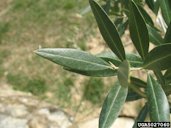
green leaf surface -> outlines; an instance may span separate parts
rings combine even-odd
[[[132,91],[129,91],[127,96],[126,99],[127,102],[132,101],[138,100],[142,98],[140,95]]]
[[[164,42],[161,36],[157,30],[149,25],[147,25],[149,36],[149,38],[150,42],[151,42],[155,45],[159,45],[164,43]]]
[[[94,56],[86,52],[84,52],[80,50],[73,49],[61,48],[43,48],[45,49],[40,49],[36,51],[36,55],[37,54],[55,63],[71,69],[86,71],[97,71],[101,70],[110,69],[110,65],[105,61],[100,58]]]
[[[170,68],[171,64],[171,43],[169,44],[170,43],[166,44],[165,44],[158,46],[151,50],[145,59],[144,64],[144,68],[148,69],[157,70],[155,69],[160,70],[164,70]]]
[[[118,67],[121,63],[122,62],[118,59],[119,58],[112,53],[114,52],[108,51],[107,52],[103,52],[97,55],[97,57],[99,57],[103,59],[107,62],[111,62],[116,66]],[[143,62],[141,58],[137,55],[132,53],[127,53],[126,56],[126,58],[130,64],[131,67],[142,67],[143,66]]]
[[[95,17],[100,31],[104,39],[112,51],[117,55],[119,59],[124,60],[125,58],[125,51],[122,43],[116,28],[112,21],[109,18],[104,10],[93,0],[89,0],[91,8],[92,8],[93,13]]]
[[[140,12],[136,4],[132,1],[130,3],[129,23],[129,25],[130,35],[134,45],[136,48],[138,52],[142,58],[142,59],[146,59],[145,58],[148,52],[149,46],[149,40],[148,31],[144,20],[143,17]]]
[[[134,77],[131,76],[130,79],[130,84],[132,84],[138,87],[142,88],[146,88],[147,83],[143,81],[138,78]]]
[[[147,84],[148,84],[147,87],[146,91],[149,105],[150,118],[152,122],[163,122],[161,121],[165,122],[170,121],[170,119],[169,104],[167,98],[160,84],[155,80],[154,79],[151,75],[148,75]]]
[[[147,103],[146,103],[139,113],[138,117],[135,119],[135,122],[132,128],[138,128],[137,125],[138,122],[144,122],[145,119],[149,110],[148,105]]]
[[[128,91],[128,88],[123,87],[117,82],[112,88],[109,92],[104,102],[100,115],[99,124],[99,128],[110,128],[110,127],[118,116],[126,99]]]
[[[119,66],[118,70],[118,74],[117,74],[120,85],[124,87],[128,87],[129,83],[130,85],[130,79],[129,72],[130,68],[129,70],[129,64],[127,60],[124,60]]]
[[[158,81],[161,85],[162,87],[165,86],[165,80],[163,75],[161,71],[159,70],[153,70],[154,73]]]
[[[117,70],[109,69],[100,70],[94,71],[85,71],[72,69],[65,67],[64,68],[65,70],[80,74],[82,75],[96,77],[105,77],[116,76],[117,74]]]
[[[154,25],[153,21],[149,15],[144,9],[142,6],[138,5],[138,7],[141,13],[144,18],[144,20],[145,20],[147,24],[152,25]]]
[[[164,38],[164,42],[167,43],[171,43],[171,22],[168,27]]]
[[[169,25],[171,21],[171,7],[169,3],[170,0],[159,0],[160,4],[160,8],[161,8],[162,15],[167,25]]]

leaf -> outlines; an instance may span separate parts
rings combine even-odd
[[[145,20],[147,24],[152,25],[154,25],[153,21],[149,15],[144,9],[142,6],[138,5],[139,10],[144,18],[144,20]]]
[[[161,71],[157,69],[152,71],[154,72],[154,73],[158,81],[161,85],[162,87],[165,86],[165,80],[163,75]]]
[[[147,102],[141,110],[138,116],[135,120],[135,122],[132,128],[138,128],[137,125],[138,122],[144,122],[145,119],[149,110],[148,108],[148,104]]]
[[[168,27],[164,38],[164,42],[167,43],[171,43],[171,21]]]
[[[147,86],[147,90],[146,90],[149,106],[150,118],[152,122],[166,122],[170,121],[170,119],[169,104],[167,98],[160,84],[155,80],[154,79],[151,75],[148,75],[147,84],[148,84]]]
[[[117,82],[112,88],[109,92],[108,95],[105,100],[100,114],[99,124],[99,128],[110,128],[110,127],[118,116],[121,110],[126,98],[128,92],[128,88],[123,87]]]
[[[132,77],[131,75],[130,80],[130,84],[132,84],[138,87],[142,88],[146,88],[147,83],[135,77]]]
[[[103,52],[99,54],[95,55],[98,57],[106,61],[107,62],[111,62],[116,66],[118,67],[119,66],[121,62],[115,54],[111,51],[107,51]]]
[[[165,72],[164,76],[166,83],[167,84],[171,83],[171,68],[170,68]]]
[[[123,61],[119,66],[118,70],[118,74],[117,74],[120,85],[124,87],[128,87],[129,83],[130,83],[129,68],[129,64],[127,60]]]
[[[145,59],[144,64],[144,68],[146,69],[159,70],[163,70],[168,69],[171,65],[171,43],[169,44],[170,43],[166,44],[165,44],[158,46],[151,50]]]
[[[81,51],[81,50],[72,49],[60,48],[47,48],[43,49],[40,49],[36,51],[36,55],[37,54],[55,63],[71,69],[86,71],[97,71],[101,70],[110,69],[110,65],[108,63],[101,59],[90,54],[86,52]]]
[[[126,99],[127,102],[132,101],[138,100],[142,98],[140,95],[132,91],[129,91],[127,96]]]
[[[122,43],[116,28],[115,26],[109,18],[104,10],[93,0],[89,0],[91,8],[92,8],[93,13],[95,17],[100,31],[104,39],[112,51],[117,55],[119,59],[124,60],[125,58],[125,51]]]
[[[130,54],[126,54],[126,58],[130,64],[131,67],[142,67],[143,63],[142,59],[137,55],[132,53]]]
[[[156,29],[152,27],[149,25],[147,25],[149,36],[149,38],[150,42],[151,42],[155,45],[159,45],[164,43],[164,42],[161,36]]]
[[[117,74],[117,70],[109,69],[100,70],[94,71],[85,71],[72,69],[65,67],[64,68],[65,70],[80,74],[82,75],[96,77],[105,77],[116,76]]]
[[[169,4],[169,1],[171,0],[159,0],[160,4],[160,8],[161,8],[162,15],[167,25],[169,25],[171,21],[171,8]]]
[[[130,5],[129,22],[130,35],[134,45],[136,48],[138,52],[142,58],[142,59],[146,59],[145,58],[148,52],[149,44],[149,40],[148,31],[144,20],[143,17],[140,12],[136,4],[131,0]]]
[[[99,57],[106,61],[107,62],[111,62],[116,66],[118,67],[119,66],[121,62],[118,58],[118,57],[113,54],[113,52],[109,51],[105,51],[107,52],[103,52],[97,55],[97,57]],[[130,54],[131,53],[127,53],[126,56],[126,58],[130,64],[131,67],[142,67],[143,66],[143,62],[141,58],[137,55],[132,53]]]

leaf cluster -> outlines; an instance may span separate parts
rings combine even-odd
[[[95,77],[102,77],[117,76],[118,80],[110,90],[104,102],[100,116],[99,123],[99,128],[109,128],[118,116],[124,103],[144,98],[146,102],[135,122],[134,128],[136,127],[136,121],[144,121],[148,113],[149,113],[151,121],[155,122],[170,121],[170,108],[167,96],[171,93],[171,88],[170,90],[171,82],[171,8],[171,2],[168,0],[156,0],[158,1],[150,0],[142,1],[136,0],[116,1],[121,3],[121,7],[119,11],[121,17],[116,17],[113,23],[109,15],[109,14],[113,14],[111,6],[112,0],[107,0],[105,8],[101,6],[94,0],[89,0],[90,5],[100,31],[103,38],[110,49],[110,50],[97,55],[93,55],[87,52],[75,49],[61,48],[50,48],[38,49],[35,53],[53,62],[62,66],[66,70],[88,76]],[[127,28],[129,29],[131,39],[137,53],[126,53],[124,46],[124,42],[121,41],[121,37]],[[144,8],[144,5],[148,5],[149,9],[156,15],[160,14],[163,20],[161,26],[165,28],[163,29],[156,28],[156,24]],[[135,70],[142,70],[146,72],[147,76],[146,82],[130,74]],[[149,50],[150,43],[154,45],[154,49]]]

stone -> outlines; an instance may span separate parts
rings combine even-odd
[[[0,92],[0,128],[70,128],[74,124],[71,116],[62,110],[58,107],[45,102],[39,100],[35,97],[33,96],[29,93],[24,93],[17,91],[5,89],[6,90],[1,89]]]

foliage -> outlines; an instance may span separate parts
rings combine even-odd
[[[93,0],[89,0],[91,8],[102,36],[111,50],[110,52],[104,52],[98,55],[94,55],[80,50],[63,48],[48,48],[38,49],[35,53],[51,61],[64,67],[64,69],[77,73],[89,76],[98,76],[102,77],[117,76],[118,80],[109,92],[104,102],[100,116],[99,123],[99,128],[109,128],[118,116],[121,109],[124,103],[128,101],[133,101],[139,99],[145,99],[146,103],[136,120],[137,121],[143,122],[148,112],[149,113],[151,121],[156,122],[165,122],[170,121],[170,117],[169,104],[167,97],[171,92],[168,88],[170,88],[170,78],[171,52],[170,34],[171,36],[170,28],[171,20],[170,9],[171,9],[169,0],[160,0],[156,2],[152,0],[146,0],[144,4],[142,0],[127,0],[119,1],[122,5],[119,11],[122,16],[121,21],[126,21],[129,28],[130,33],[130,37],[134,46],[137,51],[138,52],[129,54],[125,51],[124,46],[124,42],[121,41],[121,34],[119,34],[117,25],[115,25],[109,16],[110,12],[110,6],[108,11],[104,10],[97,2]],[[161,14],[163,17],[162,25],[164,22],[165,26],[166,32],[159,28],[155,28],[155,24],[150,16],[143,7],[146,3],[155,15],[157,15],[159,11],[159,7],[161,10]],[[146,73],[147,78],[146,82],[142,80],[131,75],[131,72],[136,70],[137,71],[142,71]],[[154,44],[154,48],[149,51],[149,46],[151,43]],[[122,27],[122,31],[125,31],[127,27]],[[110,5],[110,0],[108,0],[109,3],[106,5]],[[118,23],[123,25],[123,22],[119,23]],[[160,35],[164,33],[163,37]],[[116,17],[115,20],[119,20]],[[134,128],[137,125],[135,123]]]

